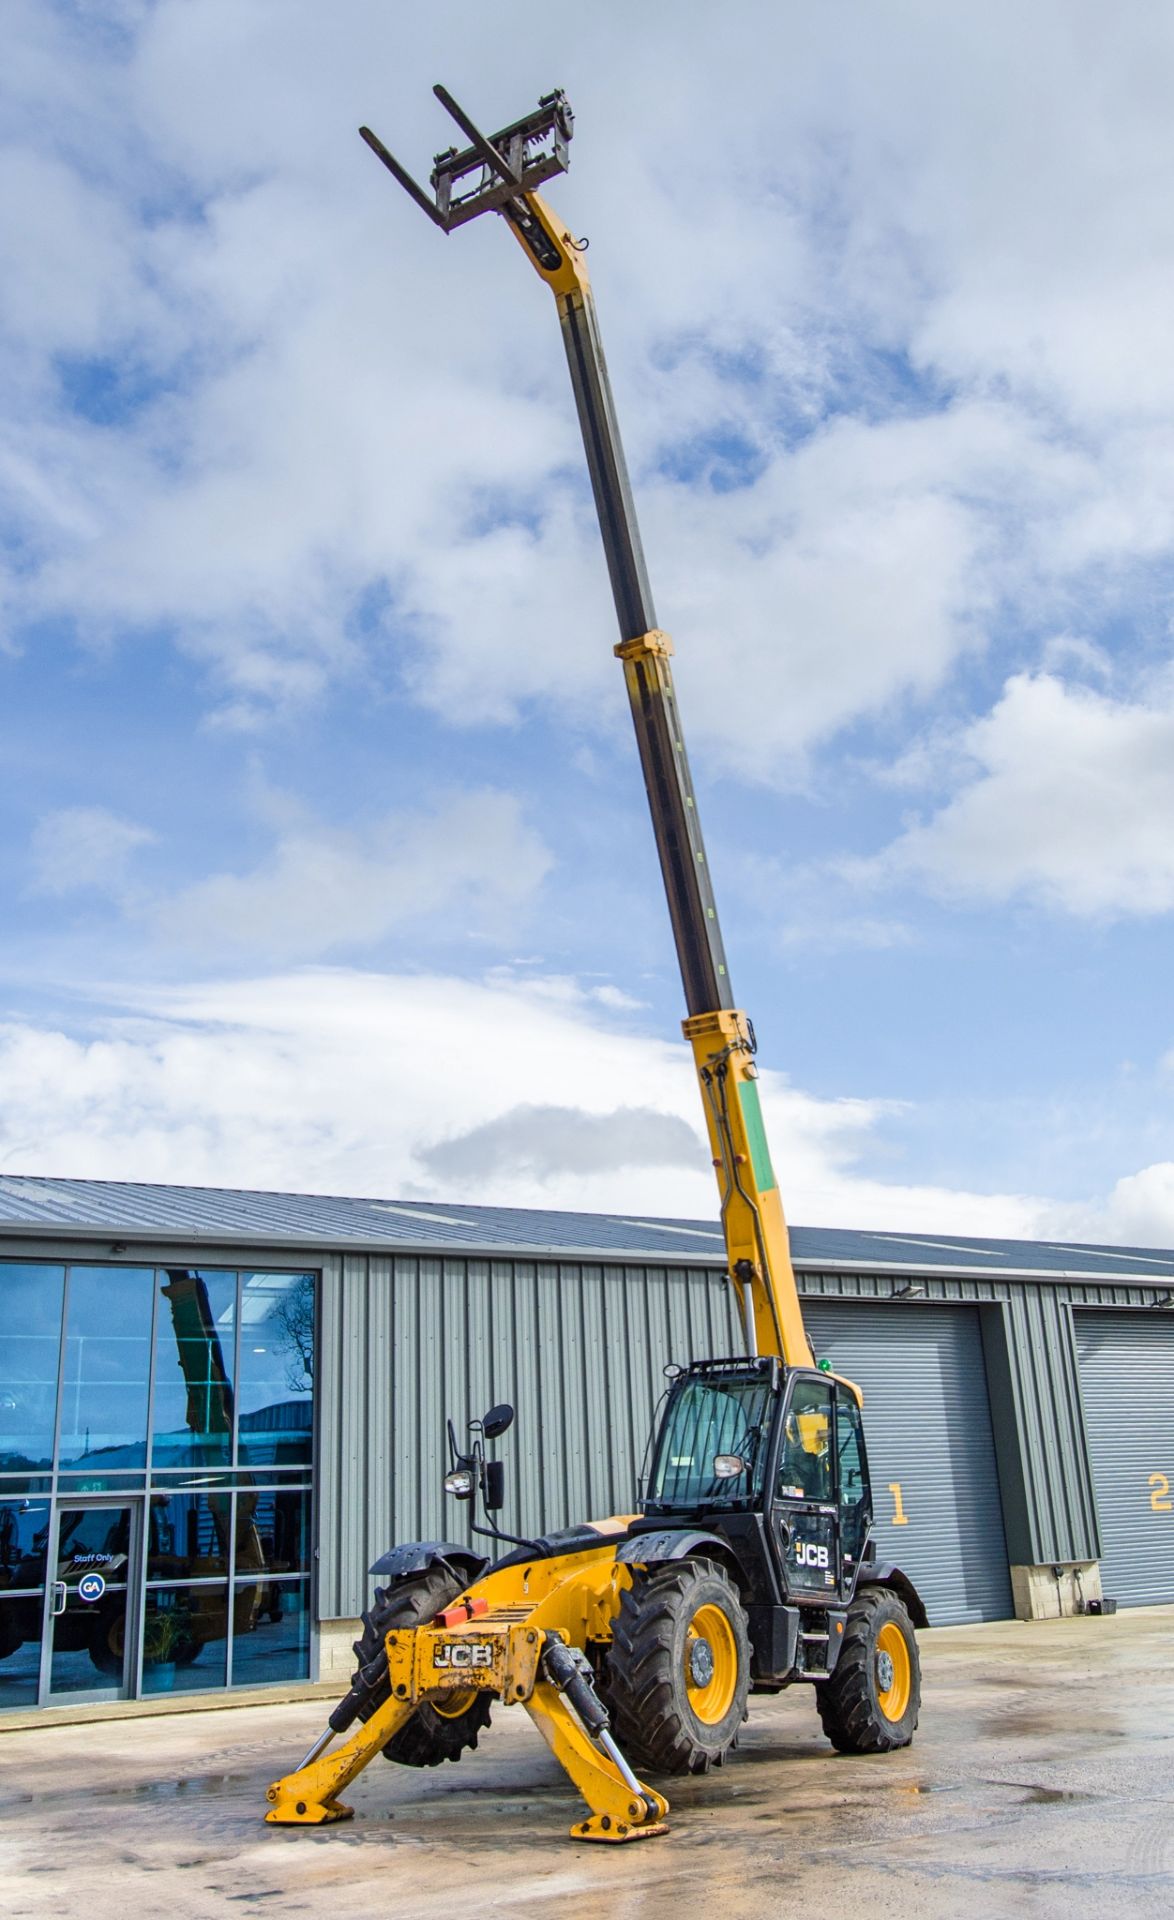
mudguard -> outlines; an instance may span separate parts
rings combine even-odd
[[[389,1577],[395,1579],[424,1571],[437,1564],[448,1564],[465,1577],[466,1584],[470,1584],[481,1575],[489,1563],[486,1557],[464,1545],[447,1541],[406,1542],[389,1550],[369,1568],[369,1574]]]
[[[898,1567],[889,1563],[865,1562],[860,1569],[855,1591],[859,1592],[866,1587],[890,1587],[903,1602],[915,1627],[928,1628],[930,1623],[923,1601],[908,1576]]]
[[[715,1533],[699,1530],[667,1527],[662,1529],[633,1534],[621,1542],[616,1553],[617,1563],[662,1564],[699,1554],[716,1559],[724,1566],[735,1569],[737,1564],[728,1541]]]

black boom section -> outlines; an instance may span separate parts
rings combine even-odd
[[[634,725],[689,1015],[732,1008],[734,1002],[666,650],[630,656],[629,687]],[[659,633],[623,448],[592,296],[584,290],[558,297],[560,319],[622,642],[620,649]]]

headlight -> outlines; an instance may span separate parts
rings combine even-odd
[[[719,1454],[714,1457],[713,1464],[713,1470],[716,1477],[720,1479],[732,1479],[744,1472],[746,1463],[741,1455],[735,1454]]]
[[[473,1490],[473,1473],[467,1469],[455,1469],[445,1475],[443,1485],[445,1492],[460,1498],[469,1498]]]

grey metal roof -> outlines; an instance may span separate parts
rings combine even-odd
[[[4,1238],[172,1243],[226,1247],[443,1252],[511,1256],[657,1259],[673,1263],[725,1263],[719,1223],[604,1214],[107,1181],[0,1175],[0,1253]],[[803,1269],[1030,1273],[1060,1276],[1147,1276],[1174,1284],[1174,1251],[1095,1245],[795,1227],[791,1231],[794,1264]]]

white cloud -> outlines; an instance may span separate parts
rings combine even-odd
[[[32,849],[36,887],[45,893],[62,894],[80,889],[94,889],[124,897],[127,891],[131,858],[138,849],[154,842],[157,837],[150,829],[127,820],[100,806],[79,806],[55,810],[42,818],[33,830]]]
[[[571,983],[473,982],[432,976],[398,977],[337,969],[317,969],[138,995],[120,1019],[88,1017],[77,1035],[14,1023],[0,1030],[0,1071],[6,1094],[0,1121],[0,1165],[7,1172],[153,1180],[708,1218],[718,1209],[692,1066],[684,1046],[629,1032]],[[768,1070],[761,1083],[775,1161],[791,1218],[808,1224],[1028,1232],[1036,1202],[1012,1195],[979,1195],[860,1179],[855,1162],[885,1121],[881,1102],[815,1099]],[[554,1109],[564,1116],[556,1155],[461,1154],[461,1143],[490,1147],[517,1124],[518,1107]],[[600,1148],[631,1102],[637,1088],[646,1136],[659,1127],[657,1152],[619,1164]],[[427,1072],[420,1071],[421,1036],[427,1036]]]
[[[676,629],[697,703],[696,735],[756,777],[791,777],[795,751],[896,700],[931,698],[966,649],[983,644],[993,607],[1078,598],[1093,563],[1108,577],[1168,553],[1174,509],[1174,359],[1159,344],[1174,297],[1163,183],[1174,155],[1166,98],[1174,51],[1171,23],[1059,6],[935,17],[918,4],[797,20],[750,0],[734,35],[711,9],[682,0],[670,53],[656,18],[625,18],[621,64],[607,13],[527,28],[521,65],[507,19],[462,6],[409,25],[356,0],[343,31],[306,0],[287,0],[278,36],[263,0],[127,11],[106,43],[16,0],[8,229],[10,507],[27,561],[7,581],[11,623],[64,611],[90,640],[162,626],[206,664],[224,719],[241,726],[314,699],[331,679],[392,673],[449,718],[509,722],[520,703],[553,699],[599,718],[608,602],[550,301],[493,221],[441,242],[358,144],[353,123],[367,114],[416,166],[447,126],[418,77],[464,48],[461,80],[479,114],[514,113],[572,53],[581,132],[558,203],[595,234],[602,307],[667,624]],[[112,425],[88,422],[54,399],[61,351],[109,360],[146,396]],[[656,462],[732,429],[756,449],[762,472],[734,495],[657,479]],[[374,638],[356,630],[356,609],[383,588],[393,613]],[[755,689],[753,726],[728,692],[732,676]],[[910,391],[910,367],[951,398],[942,405]],[[761,50],[753,96],[743,85],[747,38]],[[655,79],[658,125],[650,137],[646,93]]]
[[[1103,1204],[1054,1209],[1050,1226],[1044,1229],[1054,1234],[1111,1244],[1174,1248],[1174,1161],[1156,1163],[1118,1180]]]
[[[685,1047],[628,1031],[571,981],[466,980],[319,968],[126,996],[119,1017],[79,1008],[73,1033],[14,1021],[0,1027],[0,1168],[9,1173],[156,1181],[711,1219],[718,1200],[703,1141],[696,1081]],[[1174,1167],[1164,1162],[1120,1179],[1107,1197],[1063,1202],[1033,1194],[976,1191],[864,1176],[859,1162],[883,1142],[889,1106],[878,1100],[814,1098],[768,1069],[761,1083],[773,1157],[789,1217],[801,1225],[1174,1246]],[[420,1036],[427,1036],[427,1072],[420,1072]]]
[[[502,792],[487,790],[453,795],[429,812],[396,813],[362,831],[330,828],[308,820],[286,827],[268,857],[253,872],[216,874],[154,904],[152,915],[159,937],[196,953],[262,955],[284,961],[316,958],[340,949],[366,946],[413,923],[443,915],[459,933],[514,932],[519,912],[531,901],[553,861],[540,836],[525,820],[516,797]]]
[[[991,713],[965,729],[955,742],[957,765],[975,773],[929,821],[910,825],[883,854],[845,870],[872,882],[912,878],[946,897],[1003,900],[1021,897],[1082,916],[1126,917],[1159,914],[1174,910],[1174,696],[1169,688],[1155,687],[1148,704],[1110,696],[1045,674],[1013,676]]]

